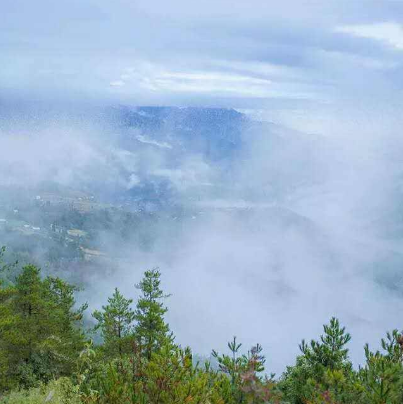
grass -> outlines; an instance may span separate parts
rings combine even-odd
[[[34,388],[28,390],[14,391],[0,399],[1,404],[79,404],[80,400],[78,394],[74,392],[73,388],[69,379],[65,378],[58,379],[60,380],[50,382],[48,385]]]

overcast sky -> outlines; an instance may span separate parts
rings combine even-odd
[[[191,1],[187,0],[58,0],[2,0],[0,18],[0,90],[3,95],[24,96],[76,97],[156,104],[226,105],[246,108],[271,104],[332,103],[338,100],[367,100],[382,99],[399,101],[402,87],[403,35],[403,2],[399,0],[250,0],[246,1],[220,0]]]

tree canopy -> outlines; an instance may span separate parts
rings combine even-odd
[[[316,340],[300,342],[300,352],[293,365],[287,367],[284,373],[278,377],[268,373],[270,362],[266,360],[262,346],[257,344],[247,351],[235,336],[228,344],[228,353],[213,351],[210,359],[197,362],[190,348],[177,345],[165,317],[168,309],[164,300],[169,297],[161,288],[161,272],[156,268],[145,272],[139,283],[135,286],[140,293],[137,300],[126,297],[116,288],[104,306],[92,313],[97,325],[91,330],[84,326],[83,319],[87,305],[77,307],[76,298],[77,288],[58,277],[42,276],[40,269],[32,264],[19,268],[11,266],[7,279],[0,286],[0,394],[4,403],[8,404],[52,402],[58,404],[179,404],[185,403],[217,404],[401,404],[403,400],[403,334],[397,330],[387,333],[380,343],[380,350],[371,350],[367,344],[364,348],[365,363],[356,370],[351,363],[348,345],[352,337],[335,317],[323,326],[323,334]],[[99,333],[100,341],[95,345],[90,338],[91,332]]]

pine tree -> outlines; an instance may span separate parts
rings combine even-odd
[[[316,403],[315,399],[322,400],[326,395],[333,394],[338,397],[336,402],[343,402],[341,396],[344,396],[346,390],[353,391],[354,387],[349,383],[345,383],[346,378],[352,380],[352,364],[349,360],[346,345],[351,339],[350,334],[345,332],[345,327],[341,327],[339,322],[336,318],[332,318],[329,324],[323,326],[324,332],[319,341],[312,340],[309,344],[303,340],[300,346],[302,355],[297,357],[296,366],[289,366],[283,375],[281,383],[282,388],[289,402],[295,404],[302,404],[307,402]]]
[[[341,327],[338,319],[333,317],[330,321],[329,325],[324,325],[324,334],[320,338],[320,342],[314,340],[313,339],[309,345],[303,340],[300,346],[300,349],[306,358],[308,362],[315,366],[321,366],[331,370],[340,369],[347,364],[349,365],[348,358],[348,350],[344,347],[351,339],[351,335],[345,332],[345,327]]]
[[[383,404],[381,403],[399,404],[403,402],[403,341],[402,334],[395,330],[391,333],[387,333],[386,339],[381,339],[381,344],[383,352],[378,351],[371,352],[367,343],[364,348],[366,360],[365,366],[359,370],[358,375],[364,387],[363,391],[366,404]]]
[[[134,301],[131,299],[126,299],[116,287],[112,297],[108,298],[108,305],[102,307],[102,311],[94,311],[93,316],[98,322],[95,328],[100,329],[104,342],[104,349],[107,355],[114,356],[117,354],[121,357],[123,354],[128,352],[130,348],[130,343],[133,336],[133,329],[134,313],[130,306]]]
[[[40,270],[31,264],[23,268],[21,274],[16,277],[14,284],[0,289],[0,383],[6,386],[16,384],[27,386],[33,385],[38,381],[47,381],[55,377],[70,374],[74,366],[74,362],[83,346],[85,340],[83,334],[76,325],[87,305],[82,306],[78,311],[72,310],[75,304],[74,293],[77,289],[73,286],[57,278],[48,277],[43,281],[40,276]]]
[[[262,346],[258,343],[250,349],[247,354],[239,354],[242,344],[237,342],[235,335],[232,340],[227,344],[230,351],[230,355],[224,354],[220,355],[213,349],[212,356],[217,362],[219,371],[229,377],[221,381],[221,387],[224,400],[227,404],[260,403],[266,403],[271,402],[269,400],[278,396],[278,392],[275,392],[273,380],[274,375],[272,373],[271,378],[262,378],[259,374],[265,370],[264,366],[266,361],[265,357],[262,353]]]
[[[146,271],[142,280],[136,287],[142,294],[137,303],[135,314],[135,319],[137,322],[135,329],[135,335],[139,342],[144,349],[145,356],[150,360],[153,353],[157,351],[165,344],[171,343],[173,339],[172,335],[169,331],[169,325],[165,323],[164,316],[167,312],[167,308],[163,304],[162,300],[170,296],[164,294],[160,287],[160,278],[161,274],[157,267],[151,270]]]
[[[10,278],[11,273],[14,268],[18,265],[18,261],[11,263],[6,263],[4,259],[6,251],[6,247],[2,246],[1,248],[0,246],[0,286],[6,286],[11,284],[12,282]]]
[[[6,248],[7,247],[3,246],[1,247],[0,248],[0,272],[1,272],[5,269],[6,265],[4,264],[3,259],[6,249]]]

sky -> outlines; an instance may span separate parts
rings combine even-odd
[[[403,54],[403,3],[398,0],[335,0],[233,1],[225,0],[185,1],[87,0],[55,1],[3,0],[0,18],[0,92],[9,96],[24,96],[52,98],[83,97],[100,101],[122,101],[138,104],[213,105],[243,107],[296,108],[309,102],[315,107],[342,100],[354,103],[359,95],[360,102],[400,97]]]

